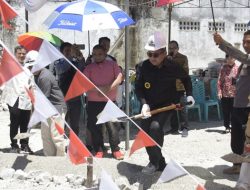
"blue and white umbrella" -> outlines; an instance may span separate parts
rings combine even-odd
[[[117,7],[111,4],[99,1],[91,0],[80,0],[64,4],[58,7],[44,22],[44,23],[49,29],[56,28],[75,30],[82,31],[94,30],[105,29],[120,29],[126,26],[134,24],[134,21],[123,11]]]

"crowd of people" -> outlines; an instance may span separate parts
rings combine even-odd
[[[64,127],[64,118],[74,132],[79,136],[80,116],[84,102],[86,103],[87,121],[86,145],[96,158],[103,158],[107,151],[104,145],[104,132],[107,131],[112,154],[115,159],[122,160],[124,156],[119,147],[119,125],[109,122],[100,125],[96,125],[98,114],[102,111],[109,99],[117,104],[117,90],[124,80],[122,69],[115,58],[108,54],[110,46],[110,38],[102,37],[94,47],[91,55],[85,60],[78,47],[67,42],[62,43],[60,50],[67,60],[63,59],[58,60],[49,66],[29,75],[25,72],[18,75],[5,84],[2,95],[2,100],[7,104],[10,115],[10,130],[11,152],[18,153],[22,151],[33,154],[28,144],[28,139],[20,139],[20,148],[15,137],[18,133],[18,129],[22,132],[27,132],[27,127],[32,111],[32,103],[26,89],[32,90],[38,86],[48,99],[55,107],[59,114],[47,119],[47,123],[41,122],[41,131],[45,156],[64,156],[66,143],[63,135],[57,132],[55,125],[59,124]],[[141,104],[141,113],[143,117],[141,127],[158,145],[145,148],[149,157],[149,163],[141,172],[148,174],[152,174],[157,171],[163,171],[166,165],[165,159],[161,151],[164,139],[164,132],[163,127],[166,121],[170,118],[171,133],[180,133],[183,137],[187,137],[189,127],[186,109],[174,110],[151,115],[149,111],[183,101],[189,102],[190,106],[194,105],[195,101],[192,95],[192,83],[189,74],[188,57],[179,52],[179,45],[177,41],[170,41],[167,50],[167,42],[162,32],[155,32],[149,38],[145,47],[148,58],[136,65],[135,92]],[[249,118],[250,102],[250,85],[246,83],[250,80],[250,31],[244,32],[243,44],[246,54],[237,49],[223,39],[219,33],[214,33],[214,40],[221,50],[226,53],[225,63],[221,68],[218,80],[218,97],[221,101],[224,120],[225,132],[231,132],[231,147],[233,152],[240,155],[249,153],[249,136],[245,137],[246,124]],[[76,73],[76,68],[86,76],[101,92],[95,88],[87,92],[86,97],[81,95],[65,102],[64,98]],[[31,69],[36,63],[38,52],[34,51],[27,52],[23,46],[17,46],[14,51],[16,58],[25,70]],[[230,174],[239,173],[242,165],[236,162],[231,168],[225,169],[223,173]],[[244,189],[246,185],[239,182],[236,186]],[[238,67],[234,60],[239,60],[242,64]],[[250,187],[249,180],[246,184]],[[68,63],[69,59],[72,65]]]

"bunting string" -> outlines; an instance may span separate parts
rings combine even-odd
[[[76,73],[80,74],[80,76],[87,80],[89,84],[90,84],[107,99],[107,100],[112,102],[107,95],[103,92],[102,92],[100,88],[99,88],[86,77],[78,68],[74,65],[62,54],[58,51],[55,47],[48,43],[54,51],[61,54],[63,59],[65,59],[76,71]],[[114,105],[124,113],[129,121],[135,125],[141,132],[142,130],[144,134],[158,147],[165,153],[166,153],[159,144],[146,133],[140,126],[136,123],[125,113],[118,107],[114,104]],[[199,182],[186,170],[178,163],[176,164],[181,168],[196,182],[198,186],[201,186]],[[39,108],[36,111],[42,116],[46,118],[46,117]],[[63,119],[64,122],[67,127],[70,131],[73,131],[67,122]],[[50,104],[51,107],[54,107],[46,97],[45,98],[48,104]],[[103,169],[101,165],[94,159],[95,162],[99,167]],[[0,43],[8,50],[2,41],[0,39]],[[72,137],[67,137],[67,136],[64,132],[64,136],[70,141],[70,138]],[[94,157],[90,152],[89,156],[93,157],[94,158]],[[29,77],[28,73],[25,72],[25,75],[26,73]],[[25,20],[28,25],[29,23]],[[18,16],[21,18],[19,14]],[[20,65],[20,63],[16,62]],[[81,143],[85,146],[82,142]],[[170,159],[169,155],[168,158]],[[13,56],[14,58],[16,57],[14,56]],[[39,89],[38,86],[37,88]],[[80,140],[78,137],[77,138]],[[8,52],[10,52],[9,50]]]

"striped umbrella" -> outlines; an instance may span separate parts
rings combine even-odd
[[[123,11],[117,7],[111,4],[99,1],[91,0],[80,0],[64,4],[60,6],[50,14],[50,16],[43,23],[50,29],[55,28],[75,30],[80,31],[84,31],[104,29],[120,29],[132,24],[135,22]]]
[[[63,40],[62,40],[58,37],[53,34],[52,34],[48,32],[27,32],[29,33],[25,33],[18,36],[18,43],[23,46],[28,50],[38,50],[40,47],[44,39],[45,40],[49,42],[58,47],[62,44]]]

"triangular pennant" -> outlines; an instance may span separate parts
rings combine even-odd
[[[196,190],[206,190],[205,187],[200,184],[198,184],[196,188]]]
[[[78,96],[84,93],[93,88],[94,88],[94,86],[92,82],[90,82],[90,80],[79,71],[77,70],[68,90],[66,95],[65,97],[65,101],[66,101],[73,98]]]
[[[30,12],[34,12],[41,8],[47,1],[48,0],[23,0],[24,5],[26,10],[28,10]]]
[[[155,6],[160,6],[167,5],[168,4],[178,2],[183,0],[158,0],[157,5]]]
[[[167,182],[180,176],[186,175],[187,173],[185,169],[181,166],[171,159],[168,163],[161,175],[157,182],[158,183],[162,183]]]
[[[62,135],[66,132],[64,132],[64,128],[62,128],[57,122],[55,122],[55,126],[59,134]]]
[[[81,141],[78,137],[73,131],[74,130],[70,129],[70,141],[68,149],[68,154],[72,163],[78,165],[86,162],[85,158],[91,156],[91,154],[84,144]]]
[[[0,67],[0,86],[2,85],[13,77],[22,72],[23,70],[21,66],[11,54],[5,49],[3,49],[2,60],[1,58]]]
[[[0,13],[2,22],[4,27],[8,29],[9,29],[13,28],[8,24],[9,20],[13,19],[14,18],[18,15],[16,11],[13,9],[12,8],[5,0],[0,0]]]
[[[29,89],[25,87],[25,89],[33,105],[34,105],[35,101],[34,93],[32,89]]]
[[[32,67],[32,73],[33,73],[42,69],[43,68],[44,68],[55,61],[64,57],[62,53],[55,48],[55,47],[45,40],[43,40],[43,41],[39,49],[40,50],[34,49],[35,50],[39,52],[39,54],[36,60],[36,64]]]
[[[99,190],[118,190],[121,188],[118,188],[116,184],[113,181],[110,175],[109,175],[103,170],[102,169],[101,176],[101,180],[99,188]]]
[[[144,132],[145,131],[140,130],[137,135],[136,138],[133,143],[131,148],[129,156],[131,156],[135,151],[144,147],[156,146],[156,144],[151,137]]]
[[[122,117],[126,117],[126,114],[120,109],[110,100],[109,100],[105,106],[103,110],[98,116],[98,120],[96,124],[106,123],[106,122],[115,120],[117,118]]]
[[[51,116],[59,114],[57,110],[55,108],[49,101],[45,96],[40,90],[38,87],[34,90],[34,96],[36,100],[34,106],[34,111],[31,116],[28,126],[29,128],[42,121],[46,123],[47,118],[50,118]]]

